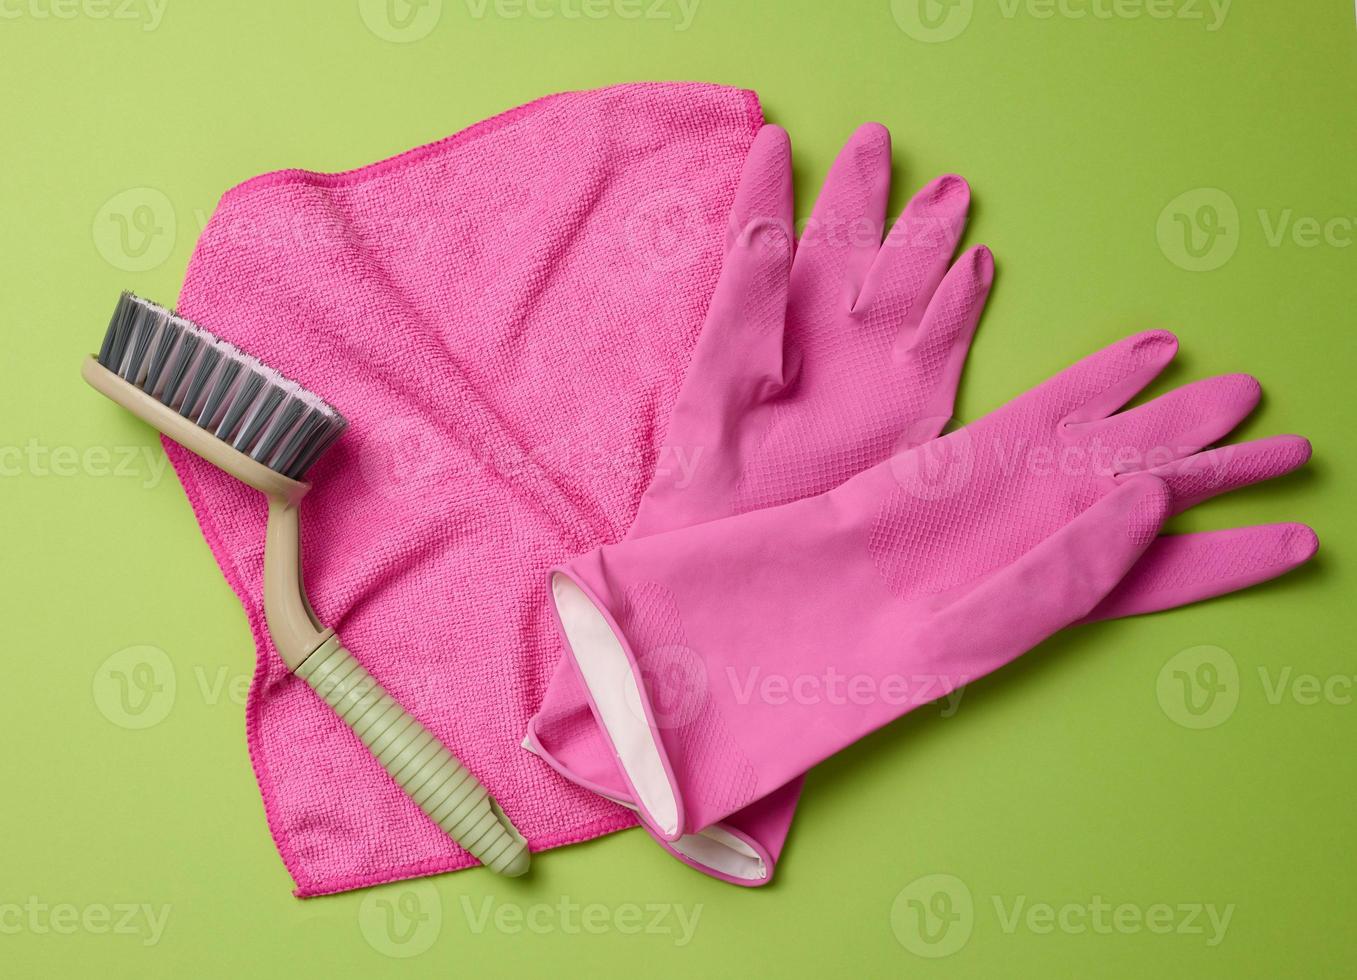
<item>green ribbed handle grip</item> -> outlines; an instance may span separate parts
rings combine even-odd
[[[309,656],[296,670],[353,730],[392,777],[436,825],[491,870],[510,877],[525,874],[530,862],[528,845],[484,787],[433,734],[406,712],[341,644],[337,636],[332,636]]]

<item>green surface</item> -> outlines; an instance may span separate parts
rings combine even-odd
[[[540,0],[531,8],[463,0],[417,11],[406,43],[389,40],[382,4],[8,0],[0,5],[0,254],[4,269],[0,446],[7,721],[0,763],[0,969],[8,976],[346,976],[400,969],[445,976],[616,974],[1205,977],[1350,975],[1357,948],[1352,818],[1357,782],[1354,691],[1352,379],[1354,375],[1357,47],[1351,2],[1237,2],[1219,24],[1206,0],[969,0],[918,12],[913,0],[689,0],[686,16],[675,0]],[[970,238],[995,248],[1001,275],[958,409],[970,419],[1101,344],[1142,326],[1178,329],[1185,352],[1169,381],[1234,369],[1258,372],[1269,395],[1246,435],[1298,430],[1314,438],[1318,457],[1310,472],[1200,508],[1182,527],[1306,519],[1325,541],[1320,562],[1286,581],[1186,611],[1072,632],[967,692],[953,718],[927,708],[815,772],[776,885],[740,891],[678,868],[636,831],[540,856],[529,879],[509,883],[481,870],[333,898],[298,902],[269,838],[245,751],[241,707],[253,650],[248,629],[150,432],[79,383],[77,361],[94,346],[119,288],[172,299],[199,228],[224,188],[273,167],[349,168],[435,138],[548,92],[638,79],[696,78],[754,87],[794,139],[803,212],[840,142],[866,118],[893,129],[900,182],[894,200],[943,169],[967,174],[978,199]],[[1226,688],[1201,716],[1185,711],[1173,672],[1196,658],[1219,666]],[[1183,248],[1183,220],[1198,221],[1196,255]],[[118,220],[133,220],[131,247],[120,242]],[[129,715],[116,678],[136,687]],[[148,676],[162,689],[136,702]]]

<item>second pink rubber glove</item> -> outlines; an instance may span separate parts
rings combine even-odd
[[[1166,518],[1212,495],[1287,472],[1309,457],[1308,443],[1291,435],[1200,452],[1234,428],[1258,403],[1258,382],[1242,374],[1191,383],[1137,408],[1114,414],[1162,371],[1177,350],[1172,334],[1152,332],[1134,336],[1087,358],[984,419],[921,447],[900,452],[827,493],[791,504],[601,548],[554,571],[551,585],[560,627],[628,786],[651,832],[670,842],[698,833],[783,786],[821,760],[916,706],[997,669],[1061,629],[1096,613],[1157,541]],[[1234,569],[1234,588],[1273,577],[1307,560],[1317,547],[1313,532],[1299,524],[1244,530],[1259,547]],[[850,678],[859,696],[842,700],[822,696],[829,676]],[[683,677],[682,697],[658,678]]]

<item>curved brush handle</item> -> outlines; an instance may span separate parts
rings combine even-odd
[[[338,636],[331,636],[294,671],[305,679],[359,737],[385,769],[435,824],[492,871],[511,877],[525,874],[531,861],[527,844],[480,782],[433,735],[399,705],[339,642]]]

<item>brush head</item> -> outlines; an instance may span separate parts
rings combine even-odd
[[[99,364],[223,442],[286,478],[297,481],[345,429],[347,422],[339,412],[321,398],[199,326],[148,300],[124,291],[117,304],[97,358]]]

